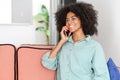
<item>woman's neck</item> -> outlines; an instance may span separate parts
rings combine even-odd
[[[73,33],[73,37],[72,37],[74,42],[76,42],[82,40],[86,38],[86,36],[83,32],[82,29],[79,30]]]

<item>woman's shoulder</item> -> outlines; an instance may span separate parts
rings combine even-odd
[[[98,41],[94,39],[93,38],[90,42],[90,44],[94,46],[95,47],[102,47],[102,44]]]

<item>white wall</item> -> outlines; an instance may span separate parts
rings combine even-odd
[[[17,47],[21,45],[22,44],[35,44],[35,31],[33,26],[32,25],[28,25],[16,24],[18,25],[14,24],[10,24],[12,25],[0,25],[0,44],[13,44]]]
[[[102,45],[104,49],[107,60],[110,57],[112,57],[115,62],[119,67],[120,65],[120,59],[119,61],[120,57],[120,33],[119,29],[120,31],[120,26],[118,25],[120,25],[119,21],[120,17],[119,13],[120,15],[120,4],[119,6],[120,1],[118,0],[113,0],[115,1],[111,0],[76,0],[79,1],[85,1],[93,4],[95,9],[98,11],[98,25],[99,23],[98,28],[98,36],[95,36],[94,38],[99,41]]]

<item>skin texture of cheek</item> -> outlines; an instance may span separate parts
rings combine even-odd
[[[80,27],[79,25],[71,25],[69,28],[70,31],[73,32],[81,28]]]

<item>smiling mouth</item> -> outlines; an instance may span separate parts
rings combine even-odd
[[[69,26],[72,27],[74,26]]]

